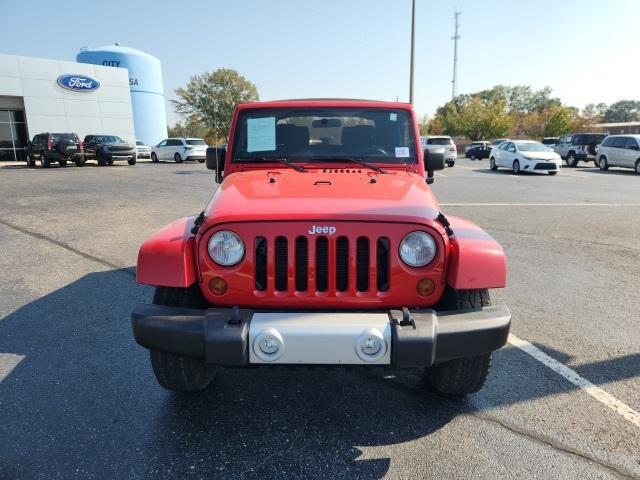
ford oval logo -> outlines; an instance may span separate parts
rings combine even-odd
[[[100,87],[100,83],[96,80],[90,77],[84,75],[74,74],[66,74],[58,77],[57,82],[61,87],[67,89],[75,91],[92,91],[96,90]]]

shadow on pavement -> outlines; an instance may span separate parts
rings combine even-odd
[[[464,400],[452,401],[429,390],[417,373],[382,370],[224,369],[209,390],[197,395],[177,395],[159,388],[151,372],[147,352],[135,344],[130,329],[129,314],[134,303],[151,301],[151,288],[135,286],[131,268],[90,274],[24,306],[0,320],[0,352],[24,357],[0,383],[0,478],[58,477],[63,478],[159,478],[349,478],[378,479],[386,475],[393,461],[387,447],[433,435],[458,416],[572,390],[573,385],[544,371],[548,381],[531,382],[531,376],[521,373],[537,369],[533,359],[515,349],[506,348],[496,355],[494,373],[483,391]],[[601,382],[613,381],[609,361],[578,370]],[[638,373],[639,355],[619,360],[619,367]],[[367,447],[378,447],[372,455]]]

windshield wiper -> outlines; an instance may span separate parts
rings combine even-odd
[[[290,163],[290,161],[285,158],[267,157],[253,157],[251,158],[239,158],[236,160],[243,161],[256,161],[271,162],[275,162],[283,164],[299,172],[303,173],[307,173],[307,171],[304,167]]]
[[[337,157],[333,156],[331,157],[313,157],[309,160],[314,161],[345,161],[357,164],[371,169],[379,173],[384,174],[389,173],[384,169],[378,166],[372,164],[365,161],[360,158],[354,157]]]

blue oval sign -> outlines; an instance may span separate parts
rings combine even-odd
[[[96,90],[100,87],[100,83],[96,80],[85,75],[73,74],[66,74],[58,77],[57,83],[63,88],[75,91],[92,91]]]

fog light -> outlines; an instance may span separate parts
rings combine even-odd
[[[360,335],[356,342],[356,354],[363,360],[367,362],[372,362],[377,360],[385,355],[387,348],[387,346],[383,336],[377,329],[373,328],[367,330]]]
[[[262,360],[269,362],[274,361],[281,357],[284,351],[284,342],[282,337],[278,331],[274,328],[267,328],[257,335],[253,342],[253,349],[256,356]]]
[[[214,277],[209,284],[209,288],[212,293],[217,296],[225,294],[227,290],[227,284],[225,280],[221,277]]]
[[[431,279],[425,278],[420,280],[417,284],[416,289],[418,294],[425,297],[430,295],[434,292],[435,288],[434,282]]]

